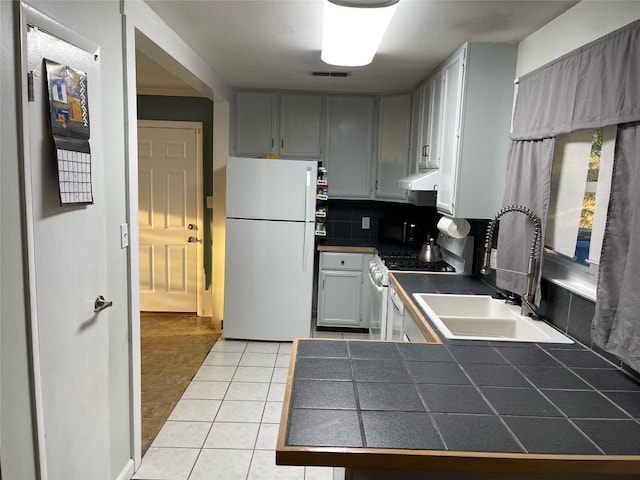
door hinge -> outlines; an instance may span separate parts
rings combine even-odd
[[[33,71],[29,71],[27,75],[27,88],[28,102],[33,102],[35,101],[34,94],[34,84],[33,86],[34,78],[34,73]]]

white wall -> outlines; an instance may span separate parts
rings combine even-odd
[[[519,77],[577,48],[636,20],[640,18],[640,1],[597,1],[587,0],[581,2],[523,40],[519,44],[516,76]]]
[[[108,283],[106,295],[115,303],[110,312],[110,363],[111,457],[112,479],[119,475],[131,457],[129,340],[127,251],[119,248],[119,224],[126,222],[126,195],[122,51],[122,21],[117,0],[82,2],[35,0],[27,2],[33,7],[72,29],[101,47],[102,102],[104,116],[103,131],[93,133],[103,135],[104,157],[108,164],[105,172],[108,258],[102,259],[107,265]],[[2,46],[2,109],[1,208],[2,253],[1,314],[1,406],[2,478],[28,480],[35,478],[29,381],[27,325],[26,294],[23,270],[19,186],[19,159],[16,105],[18,95],[14,80],[13,57],[18,48],[14,43],[14,27],[19,23],[14,11],[17,2],[0,1]]]
[[[20,162],[18,152],[18,126],[15,120],[17,116],[13,30],[13,2],[0,1],[0,31],[2,36],[0,44],[0,129],[0,308],[0,430],[2,475],[6,479],[19,479],[30,480],[36,478],[33,427],[31,412],[27,319],[26,315],[25,274],[22,261],[22,222],[20,208]]]
[[[219,101],[214,103],[213,168],[213,181],[214,203],[212,237],[213,245],[212,259],[213,265],[212,287],[213,291],[213,320],[223,320],[224,306],[225,243],[226,209],[226,164],[229,153],[230,103]]]

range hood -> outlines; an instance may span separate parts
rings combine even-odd
[[[439,169],[429,169],[425,171],[416,173],[398,180],[397,183],[400,188],[406,189],[412,191],[434,191],[439,181]]]

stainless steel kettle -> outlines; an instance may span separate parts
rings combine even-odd
[[[422,246],[420,251],[418,255],[418,260],[424,263],[436,263],[442,261],[442,258],[439,246],[435,244],[435,239],[428,235],[426,243]]]

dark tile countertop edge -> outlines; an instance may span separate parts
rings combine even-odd
[[[353,340],[295,339],[276,452],[278,464],[340,466],[350,468],[375,468],[507,473],[640,475],[640,444],[636,440],[640,428],[640,385],[629,377],[618,377],[608,362],[586,348],[544,348],[537,344],[526,344],[516,347],[511,343],[497,345],[469,342],[465,345],[414,344]],[[425,449],[399,447],[388,441],[395,438],[406,444],[405,429],[400,437],[393,429],[399,424],[423,435],[423,427],[417,428],[427,415],[437,434],[419,442],[434,442]],[[470,393],[481,394],[481,403],[491,411],[465,413],[465,399],[474,397]],[[575,445],[577,450],[554,453],[544,452],[545,441]],[[394,396],[394,392],[416,389],[423,405],[412,404],[409,395]],[[402,405],[394,410],[378,398],[388,394]],[[562,382],[560,373],[570,376],[577,383],[554,387],[555,378]],[[358,398],[357,405],[349,404],[349,384]],[[308,442],[314,436],[329,435],[328,441]],[[585,401],[592,402],[599,416],[589,412]],[[299,436],[289,445],[292,424]],[[467,448],[475,443],[483,445],[481,449]],[[384,430],[384,435],[376,435],[376,428]],[[323,431],[323,425],[331,425],[329,431]],[[474,432],[482,437],[473,439]]]

